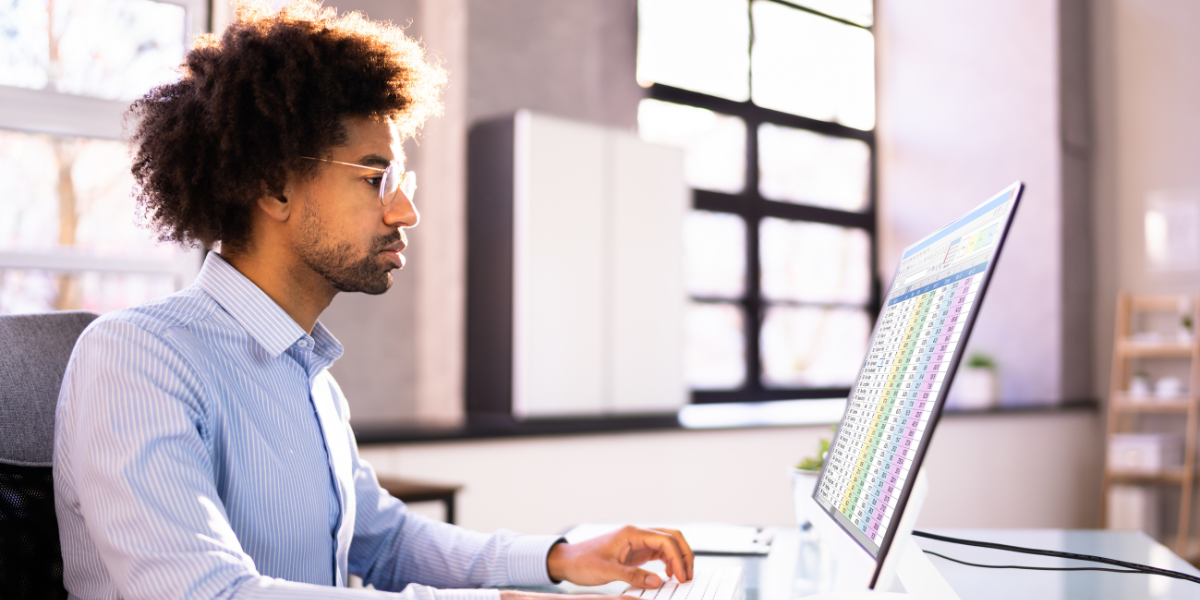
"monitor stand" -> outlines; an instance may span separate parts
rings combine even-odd
[[[883,568],[879,578],[881,591],[866,590],[861,564],[842,565],[847,576],[837,578],[833,592],[808,596],[803,600],[961,600],[928,557],[912,538],[911,534],[928,492],[927,476],[921,468],[907,503],[890,550],[884,560]],[[818,534],[825,538],[838,537],[838,543],[831,544],[835,550],[834,561],[860,562],[859,557],[836,549],[850,539],[843,530],[830,530],[829,524],[835,523],[832,519],[822,520],[814,519]],[[806,514],[813,514],[813,510],[824,512],[813,499]],[[898,579],[902,589],[896,585]]]

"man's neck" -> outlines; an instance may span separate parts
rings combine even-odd
[[[221,253],[222,258],[258,287],[279,306],[306,332],[311,334],[320,315],[331,303],[337,292],[329,282],[306,266],[275,256],[268,256],[251,251],[247,252]]]

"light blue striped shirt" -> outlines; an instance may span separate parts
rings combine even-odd
[[[549,584],[545,558],[556,536],[523,536],[502,530],[488,536],[415,515],[379,487],[373,469],[359,457],[344,396],[327,369],[342,353],[342,345],[318,322],[310,336],[255,285],[215,253],[210,253],[195,284],[169,297],[100,317],[82,333],[67,368],[57,407],[54,474],[57,513],[65,565],[64,582],[73,599],[254,598],[327,598],[404,597],[414,600],[496,600],[498,591],[490,589],[434,589]],[[380,590],[403,590],[398,594],[345,588],[347,574],[357,574]]]

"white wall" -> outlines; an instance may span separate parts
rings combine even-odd
[[[1142,227],[1143,202],[1148,191],[1200,187],[1200,67],[1200,40],[1193,25],[1200,21],[1200,4],[1192,0],[1096,0],[1093,9],[1093,38],[1095,127],[1094,218],[1097,266],[1094,362],[1094,388],[1108,390],[1116,296],[1120,289],[1133,293],[1197,293],[1200,289],[1200,278],[1195,274],[1172,277],[1152,276],[1144,266]]]
[[[576,523],[601,521],[656,522],[716,521],[749,524],[790,524],[794,522],[788,469],[803,456],[813,453],[819,438],[830,433],[826,427],[773,428],[583,435],[363,447],[362,455],[382,473],[464,485],[459,504],[459,524],[482,532],[504,527],[528,533],[558,533]],[[935,434],[927,464],[932,490],[919,524],[924,527],[1031,527],[1087,528],[1097,526],[1100,461],[1097,414],[1087,411],[1052,413],[946,417]]]
[[[1059,2],[1024,0],[980,3],[951,0],[886,0],[877,2],[879,213],[881,278],[887,286],[903,248],[953,220],[1016,179],[1028,185],[967,350],[994,355],[1000,367],[1002,401],[1013,404],[1048,403],[1089,397],[1086,358],[1087,354],[1087,288],[1065,286],[1071,278],[1086,277],[1091,267],[1064,262],[1065,228],[1082,226],[1063,199],[1064,179],[1061,97]],[[1083,321],[1082,331],[1068,327],[1073,319]]]

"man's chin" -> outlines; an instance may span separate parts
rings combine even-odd
[[[329,280],[339,292],[356,292],[371,295],[379,295],[389,291],[395,281],[390,271],[395,268],[390,262],[387,266],[365,262],[359,263],[355,268],[343,271],[334,276],[326,275],[327,280]]]
[[[353,292],[364,293],[370,295],[380,295],[390,290],[394,282],[393,275],[389,272],[385,272],[378,278],[373,278],[370,280],[359,280],[344,286],[336,286],[342,292]]]

